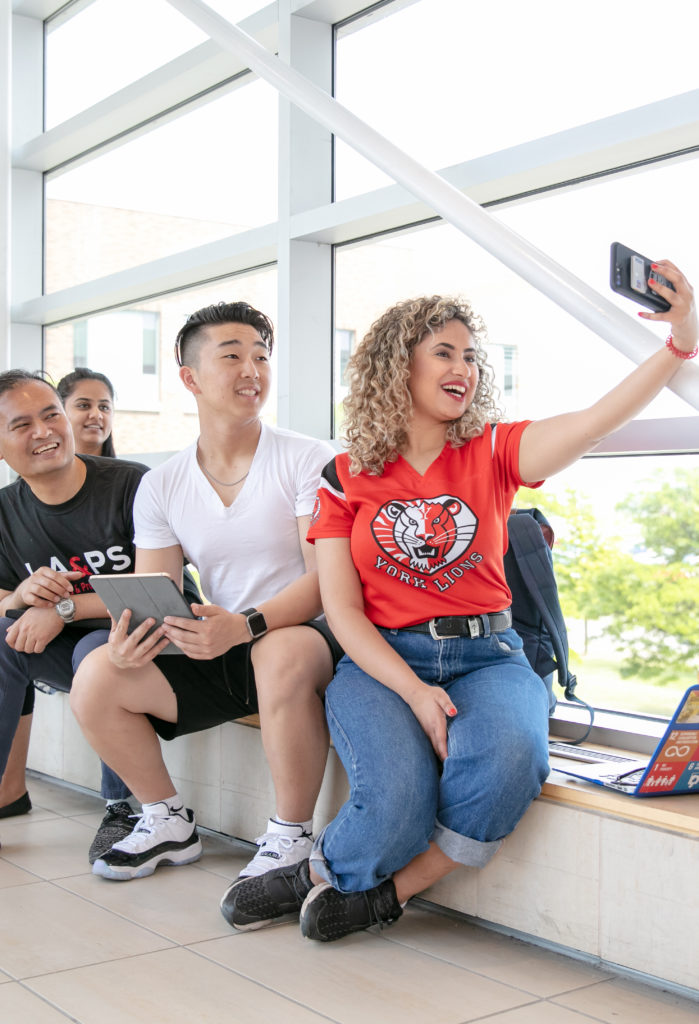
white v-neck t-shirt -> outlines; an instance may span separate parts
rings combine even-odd
[[[296,520],[312,512],[322,469],[335,453],[327,443],[279,427],[262,424],[260,439],[247,477],[233,504],[226,508],[199,466],[196,457],[196,442],[143,476],[134,501],[135,547],[151,550],[181,545],[186,560],[198,568],[204,595],[215,604],[234,612],[266,601],[306,572]]]

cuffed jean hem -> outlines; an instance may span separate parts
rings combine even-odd
[[[464,866],[482,868],[495,856],[502,844],[502,840],[488,841],[479,841],[455,832],[436,822],[431,840],[452,860]],[[339,891],[343,891],[334,872],[330,868],[323,854],[322,844],[325,828],[315,840],[309,859],[309,865],[316,874]]]
[[[431,840],[452,860],[465,866],[480,868],[484,867],[497,852],[502,844],[502,840],[488,841],[479,841],[455,832],[443,826],[437,821]]]
[[[330,884],[338,891],[344,891],[339,884],[337,876],[331,869],[324,856],[322,846],[323,839],[327,826],[325,827],[317,837],[314,842],[309,858],[309,866],[317,875]]]

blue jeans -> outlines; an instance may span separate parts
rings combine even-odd
[[[341,891],[363,891],[376,886],[435,842],[453,861],[478,868],[488,862],[538,794],[548,773],[548,694],[545,684],[532,670],[522,651],[522,642],[514,629],[486,637],[435,640],[428,634],[381,629],[383,637],[426,683],[443,687],[459,712],[448,724],[448,755],[442,766],[418,720],[403,699],[357,667],[346,655],[339,663],[336,676],[326,691],[326,710],[332,738],[349,778],[351,796],[316,841],[310,860],[316,872]]]
[[[14,624],[15,620],[0,616],[0,779],[4,772],[21,713],[28,687],[32,686],[35,679],[43,680],[56,689],[66,692],[71,688],[73,675],[83,658],[94,649],[106,643],[109,635],[107,630],[84,630],[78,627],[66,627],[46,648],[41,654],[29,654],[14,651],[5,641],[6,632]],[[116,774],[102,762],[101,794],[106,799],[123,800],[128,798],[130,791]]]

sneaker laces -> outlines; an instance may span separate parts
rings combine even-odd
[[[268,850],[272,853],[281,853],[285,850],[287,851],[291,849],[298,838],[303,838],[302,836],[296,837],[291,837],[272,832],[268,832],[263,835],[256,838],[254,843],[261,849],[257,852],[261,853],[263,849]]]
[[[131,848],[140,849],[140,845],[143,835],[151,835],[158,831],[159,827],[168,821],[168,817],[156,815],[152,814],[132,815],[130,817],[139,818],[132,832],[126,837],[118,843],[118,848],[126,852],[130,852]]]

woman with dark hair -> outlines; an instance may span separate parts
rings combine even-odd
[[[407,901],[461,865],[479,868],[487,864],[537,796],[548,773],[548,697],[545,684],[528,664],[519,635],[512,629],[511,598],[504,572],[508,514],[519,486],[534,486],[570,465],[646,407],[686,361],[697,355],[697,315],[691,285],[672,262],[657,265],[674,290],[650,278],[649,286],[670,304],[667,313],[639,313],[644,319],[670,322],[671,334],[664,345],[590,407],[537,420],[506,423],[496,407],[484,347],[484,326],[466,302],[435,295],[396,304],[375,322],[351,359],[346,426],[347,450],[325,467],[308,537],[315,543],[322,601],[331,628],[346,652],[325,695],[331,736],[350,780],[350,798],[315,842],[308,862],[235,883],[224,896],[222,913],[233,926],[244,931],[299,913],[303,936],[327,942],[374,925],[389,925],[399,918]],[[568,381],[572,405],[576,381]]]
[[[72,426],[76,444],[76,453],[112,457],[116,456],[112,436],[112,428],[114,409],[114,389],[110,380],[103,374],[84,367],[76,367],[74,371],[61,378],[56,387]]]

